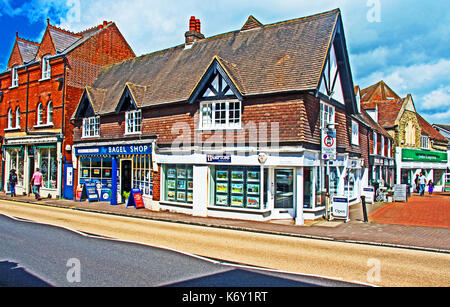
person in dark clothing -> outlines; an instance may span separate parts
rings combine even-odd
[[[15,197],[16,196],[15,187],[17,183],[18,179],[16,172],[13,168],[10,173],[9,180],[9,185],[11,193],[11,197]]]

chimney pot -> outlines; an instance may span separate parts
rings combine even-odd
[[[195,16],[191,16],[189,23],[189,31],[196,31],[196,20]]]
[[[199,19],[196,19],[196,31],[199,33],[201,33],[201,23]]]
[[[103,27],[107,26],[108,22],[107,21],[103,21]]]

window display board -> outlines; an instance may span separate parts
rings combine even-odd
[[[170,201],[184,203],[193,203],[193,167],[190,165],[167,165],[166,167],[165,182],[166,191],[165,200]]]
[[[256,167],[223,166],[222,166],[217,166],[215,169],[215,206],[222,206],[260,209],[260,168]]]

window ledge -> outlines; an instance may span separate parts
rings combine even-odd
[[[241,127],[218,127],[216,128],[198,128],[194,130],[197,132],[208,132],[225,131],[229,131],[236,130],[236,131],[244,129]]]
[[[15,127],[13,128],[5,128],[4,131],[7,132],[20,131],[21,129],[21,127]]]
[[[10,87],[7,89],[11,89],[9,90],[14,89],[20,87],[17,85],[15,85]]]
[[[38,129],[43,128],[47,128],[54,127],[54,124],[52,123],[48,124],[41,124],[35,125],[32,127]]]
[[[127,136],[131,136],[142,135],[142,132],[127,132],[123,135]]]
[[[100,135],[95,135],[97,136],[82,136],[81,139],[91,139],[100,138]]]
[[[51,80],[51,77],[47,77],[49,78],[42,78],[37,81],[40,82]]]

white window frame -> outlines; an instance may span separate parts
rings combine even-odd
[[[42,80],[46,80],[51,78],[51,67],[49,61],[49,55],[45,55],[42,59]]]
[[[227,129],[240,129],[242,126],[242,104],[240,100],[232,99],[234,100],[216,100],[204,101],[200,103],[200,112],[199,129],[204,130]],[[225,104],[225,123],[217,123],[216,112],[218,112],[217,107],[221,104]],[[230,106],[234,103],[238,103],[238,108],[233,109],[238,112],[238,117],[236,122],[230,122],[231,118],[230,117]],[[209,116],[205,116],[204,108],[209,108]]]
[[[92,116],[94,117],[84,118],[83,117],[82,134],[82,138],[100,137],[100,117],[98,116]]]
[[[17,107],[15,113],[15,118],[16,122],[15,124],[15,128],[20,128],[20,107]]]
[[[12,108],[10,108],[8,109],[7,122],[7,128],[10,129],[14,128],[13,125],[13,113]]]
[[[383,135],[379,136],[381,137],[381,156],[385,156],[385,137]]]
[[[42,103],[39,103],[36,110],[36,123],[39,127],[39,125],[43,125],[43,107]]]
[[[421,148],[428,149],[430,148],[429,143],[430,145],[430,140],[429,136],[425,135],[421,135]]]
[[[51,125],[52,123],[53,125],[53,105],[52,101],[49,101],[47,105],[47,124]]]
[[[351,142],[352,140],[352,145],[359,145],[359,125],[357,121],[353,120],[352,121],[352,137]]]
[[[125,135],[140,134],[142,133],[142,111],[140,110],[132,110],[134,111],[129,111],[125,113]]]
[[[334,124],[335,122],[335,107],[326,103],[322,101],[320,103],[320,128],[322,129],[326,129],[328,124]]]
[[[18,68],[19,67],[16,66],[12,67],[12,83],[11,87],[18,87],[19,83]]]
[[[373,150],[372,154],[377,155],[377,134],[374,130],[373,132]]]

